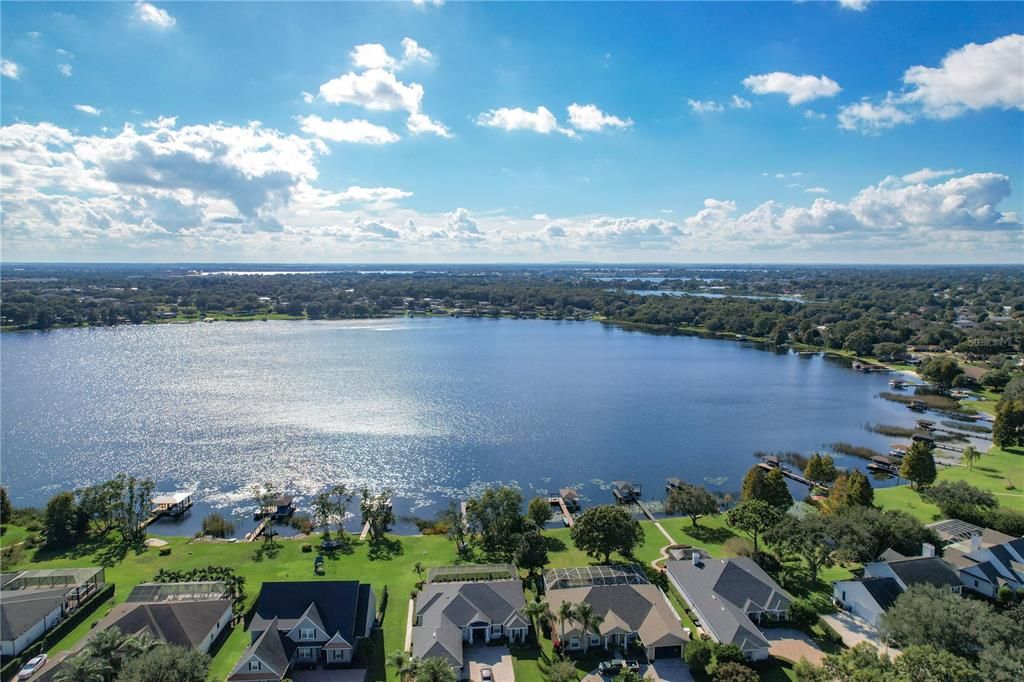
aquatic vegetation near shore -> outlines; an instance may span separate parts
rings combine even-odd
[[[862,446],[856,446],[847,442],[835,442],[829,446],[837,453],[868,459],[877,456],[881,456],[882,453],[870,448]]]

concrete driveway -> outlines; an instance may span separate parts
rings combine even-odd
[[[317,669],[299,670],[293,670],[289,677],[296,682],[364,682],[368,671],[364,668],[334,669],[318,668]]]
[[[762,633],[770,643],[769,651],[771,655],[796,663],[802,658],[815,665],[820,664],[826,655],[808,635],[799,630],[788,628],[764,628]]]
[[[644,672],[644,677],[655,681],[660,680],[667,682],[694,682],[694,678],[691,673],[688,665],[681,659],[660,659],[647,666]]]
[[[481,672],[483,668],[491,668],[494,682],[514,682],[515,678],[512,658],[509,649],[505,646],[476,646],[465,648],[464,653],[465,658],[468,662],[469,679],[473,682],[482,682]]]
[[[685,662],[681,659],[662,659],[646,665],[641,665],[640,672],[645,679],[654,682],[662,681],[667,682],[694,682],[694,678]],[[582,682],[610,682],[615,676],[602,676],[596,670],[584,677]]]
[[[863,642],[867,642],[880,652],[887,653],[892,657],[898,656],[901,652],[897,649],[886,646],[881,640],[877,629],[866,621],[848,612],[838,611],[832,614],[822,615],[821,619],[839,634],[845,646],[851,648]]]

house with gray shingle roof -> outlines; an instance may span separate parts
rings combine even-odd
[[[584,650],[594,647],[626,650],[637,642],[643,647],[648,658],[679,658],[689,638],[676,613],[659,587],[649,582],[642,570],[634,566],[610,567],[602,566],[577,569],[556,569],[545,573],[546,594],[550,611],[556,618],[563,602],[575,606],[586,602],[601,619],[596,631],[585,632],[580,624],[572,619],[558,625],[559,645],[565,650]]]
[[[833,582],[833,598],[838,605],[877,628],[882,614],[891,607],[899,596],[911,586],[924,584],[948,589],[956,593],[961,593],[963,584],[956,572],[942,559],[933,555],[933,547],[925,543],[923,550],[925,556],[905,557],[895,554],[900,558],[871,562],[865,565],[863,577]]]
[[[968,589],[990,598],[996,598],[1001,587],[1005,586],[1015,591],[1024,587],[1024,538],[1016,538],[986,529],[978,529],[982,530],[968,538],[947,546],[944,551],[944,558],[958,573],[960,579]]]
[[[16,656],[56,625],[59,621],[85,601],[105,583],[104,570],[100,568],[68,568],[19,571],[0,575],[0,653],[5,657]]]
[[[425,585],[416,598],[414,620],[412,631],[412,655],[420,659],[435,657],[445,659],[460,676],[468,674],[463,647],[504,639],[510,642],[525,642],[530,624],[524,613],[525,599],[521,581],[517,579],[435,582]]]
[[[669,580],[680,592],[698,618],[698,624],[717,642],[737,645],[748,659],[754,661],[768,658],[770,644],[756,625],[764,620],[778,621],[787,619],[793,598],[752,560],[744,557],[729,559],[708,559],[695,555],[691,561],[671,561],[666,564]]]
[[[349,667],[356,663],[355,650],[361,639],[369,638],[376,622],[375,602],[372,587],[355,581],[297,581],[293,582],[267,582],[262,585],[249,626],[251,644],[243,653],[227,680],[231,682],[280,682],[292,668]]]

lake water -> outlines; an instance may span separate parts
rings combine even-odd
[[[244,518],[252,508],[246,491],[254,482],[273,481],[304,499],[324,485],[340,481],[395,491],[397,513],[432,517],[439,505],[497,483],[518,484],[529,496],[572,484],[589,503],[609,502],[608,482],[627,477],[643,482],[647,498],[662,498],[665,476],[676,476],[723,491],[736,491],[757,450],[810,452],[839,440],[886,450],[891,439],[865,431],[866,422],[912,425],[914,413],[875,396],[887,387],[887,376],[859,374],[837,359],[766,350],[752,344],[679,336],[646,334],[591,322],[403,318],[350,322],[265,322],[130,326],[5,334],[0,340],[2,420],[0,476],[17,504],[42,505],[52,493],[129,472],[156,478],[161,490],[197,490],[199,504],[185,523],[157,525],[157,532],[193,533],[208,508],[220,508]],[[863,460],[840,458],[844,466],[863,466]]]

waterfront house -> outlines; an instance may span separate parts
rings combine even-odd
[[[912,585],[928,585],[944,588],[958,594],[962,591],[963,584],[953,569],[939,557],[934,556],[934,549],[930,544],[924,543],[921,557],[902,557],[865,564],[863,576],[855,579],[836,581],[833,585],[833,597],[836,604],[877,628],[882,614],[895,603],[896,599]]]
[[[668,561],[666,566],[669,579],[690,606],[697,618],[697,624],[719,643],[737,645],[749,661],[765,660],[769,655],[770,644],[757,626],[764,621],[774,622],[787,620],[793,597],[782,588],[750,558],[708,559],[694,552],[690,561]]]
[[[977,528],[967,538],[959,538],[945,547],[943,559],[957,572],[959,578],[967,589],[989,598],[996,598],[1003,585],[1015,592],[1024,587],[1024,538],[1016,538],[993,530]]]
[[[280,495],[270,501],[268,505],[263,508],[262,512],[254,515],[257,520],[264,517],[268,516],[273,519],[280,519],[289,517],[295,512],[294,499],[292,495]]]
[[[5,657],[16,656],[54,627],[63,618],[75,610],[105,583],[104,568],[70,568],[66,569],[30,570],[0,575],[0,652]]]
[[[80,654],[98,633],[116,627],[125,636],[145,636],[158,641],[203,652],[209,652],[212,646],[231,621],[232,615],[232,596],[223,582],[184,582],[180,583],[145,583],[135,586],[124,603],[116,606],[89,630],[88,634],[69,651],[60,655],[37,676],[32,678],[33,682],[50,682],[69,660]]]
[[[640,566],[626,565],[554,569],[544,573],[544,582],[549,608],[556,621],[561,604],[589,604],[595,614],[603,618],[596,631],[584,631],[580,623],[570,620],[565,622],[564,640],[558,640],[563,650],[571,652],[599,648],[624,654],[632,647],[640,647],[650,661],[657,658],[679,658],[689,636],[667,598],[658,586],[651,584]],[[555,628],[561,638],[561,623]]]
[[[472,580],[470,575],[455,573],[442,576],[432,570],[432,580],[416,595],[412,637],[412,655],[418,658],[438,657],[448,662],[460,679],[468,677],[467,653],[465,648],[500,641],[524,644],[528,634],[530,623],[524,612],[526,603],[521,581],[512,568],[507,578]]]
[[[354,581],[264,582],[254,608],[249,626],[250,644],[226,680],[230,682],[278,682],[286,677],[292,668],[352,667],[361,663],[355,654],[361,640],[369,638],[376,622],[375,599],[371,586]]]

